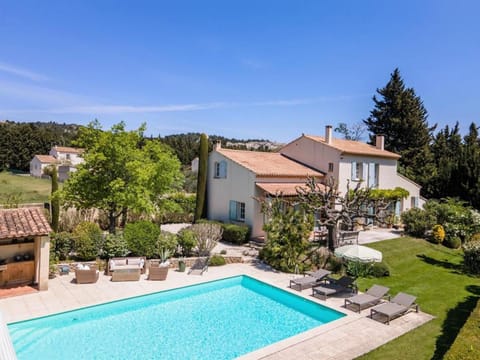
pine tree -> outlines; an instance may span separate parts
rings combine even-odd
[[[464,142],[462,147],[460,164],[459,167],[459,176],[457,180],[460,182],[460,197],[468,202],[474,207],[479,208],[480,204],[480,148],[478,128],[474,122],[470,126],[468,135],[464,136]]]
[[[50,176],[51,180],[51,226],[53,231],[56,232],[58,231],[59,219],[60,205],[60,201],[58,195],[56,193],[59,188],[58,181],[58,171],[57,166],[51,165],[44,169],[44,174]]]
[[[436,126],[429,127],[427,120],[428,115],[421,99],[415,93],[414,89],[406,87],[397,67],[391,75],[390,80],[385,87],[377,90],[379,96],[373,96],[374,107],[369,116],[364,122],[370,134],[370,142],[374,142],[375,135],[381,134],[385,136],[385,149],[402,155],[399,161],[399,171],[422,185],[428,181],[434,171],[433,160],[429,147],[432,137],[432,133]]]
[[[206,134],[202,133],[200,137],[200,145],[199,164],[197,186],[196,208],[195,210],[194,221],[201,219],[205,214],[205,205],[207,177],[208,155],[208,138]]]

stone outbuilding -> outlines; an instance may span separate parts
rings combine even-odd
[[[39,208],[16,208],[14,209],[0,209],[0,287],[4,287],[19,284],[33,284],[37,286],[39,290],[48,290],[49,265],[49,256],[50,244],[49,233],[52,231],[43,209]]]

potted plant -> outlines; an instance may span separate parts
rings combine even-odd
[[[170,265],[170,261],[168,260],[170,256],[170,251],[164,248],[159,251],[160,261],[161,259],[161,261],[158,266],[150,266],[149,271],[149,277],[147,277],[151,280],[165,280],[167,276],[168,272],[168,269]]]
[[[184,272],[186,268],[186,265],[185,260],[182,256],[182,258],[179,258],[178,265],[178,271],[180,272]]]

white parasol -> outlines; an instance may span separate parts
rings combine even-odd
[[[365,246],[357,245],[345,245],[334,250],[335,256],[344,258],[348,260],[364,262],[382,262],[382,254],[381,252]]]

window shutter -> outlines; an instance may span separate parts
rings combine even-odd
[[[229,216],[230,220],[236,220],[237,216],[237,205],[236,201],[230,200],[229,207]]]
[[[376,168],[375,167],[375,163],[369,163],[368,166],[368,186],[373,188],[374,187],[377,185],[375,181],[376,177],[375,172]]]
[[[219,177],[222,178],[226,178],[227,176],[227,165],[225,161],[221,161],[219,167],[220,165],[219,172]]]
[[[357,174],[356,172],[357,168],[357,164],[354,160],[351,165],[352,166],[351,171],[351,179],[353,180],[357,179]]]

